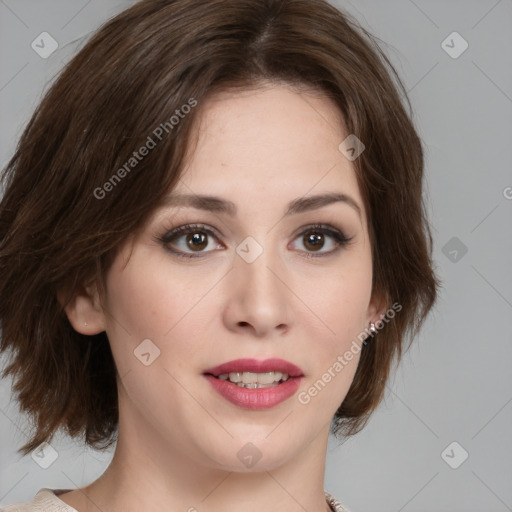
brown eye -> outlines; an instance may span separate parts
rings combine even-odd
[[[335,253],[340,249],[351,241],[353,237],[348,238],[340,231],[327,225],[316,225],[310,226],[300,233],[298,238],[295,240],[300,240],[305,249],[299,252],[304,252],[306,257],[322,257],[331,255]],[[326,244],[331,249],[323,250]]]
[[[177,256],[190,259],[205,256],[216,249],[226,248],[219,241],[220,235],[215,231],[201,224],[188,224],[176,228],[156,240],[164,245],[165,249]],[[353,237],[348,238],[338,229],[325,225],[318,224],[308,227],[299,234],[296,239],[300,241],[299,246],[303,245],[304,249],[299,248],[299,252],[304,253],[307,258],[322,257],[332,255],[351,241]],[[208,246],[215,239],[218,243],[212,243],[208,251]],[[328,250],[322,250],[327,244]]]
[[[189,248],[193,250],[201,250],[207,247],[208,243],[207,239],[208,235],[200,232],[196,232],[186,236],[186,243]]]
[[[310,232],[310,234],[304,236],[304,243],[305,247],[309,250],[316,251],[323,247],[325,242],[324,235],[321,233],[314,232]]]
[[[158,239],[165,247],[168,251],[178,256],[186,258],[191,258],[200,257],[204,254],[211,252],[211,250],[206,250],[212,240],[218,240],[217,234],[210,229],[202,225],[185,225],[174,229],[162,237]],[[217,247],[221,244],[213,244],[213,248]]]

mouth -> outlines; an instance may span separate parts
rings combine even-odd
[[[238,359],[207,369],[203,374],[210,375],[221,380],[228,380],[233,383],[238,384],[260,384],[264,386],[270,386],[280,382],[284,382],[290,378],[301,377],[305,375],[299,367],[288,361],[282,359],[274,358],[265,360],[247,359]]]
[[[260,373],[248,372],[233,372],[221,374],[218,376],[213,376],[217,379],[227,381],[237,385],[239,387],[250,389],[258,389],[276,386],[294,377],[290,377],[288,374],[277,371],[273,371],[269,372]]]
[[[300,368],[292,363],[281,359],[269,359],[262,361],[254,359],[237,359],[208,369],[203,373],[217,391],[232,403],[242,407],[256,409],[272,407],[285,400],[295,393],[304,374]]]

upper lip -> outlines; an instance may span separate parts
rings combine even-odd
[[[303,371],[299,367],[288,361],[277,358],[273,358],[264,360],[250,359],[244,358],[230,361],[214,367],[205,370],[204,374],[210,374],[216,377],[222,374],[225,374],[233,372],[243,372],[264,373],[274,371],[288,374],[289,377],[299,377],[303,376]]]

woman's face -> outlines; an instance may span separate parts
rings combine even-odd
[[[342,131],[342,120],[334,102],[282,86],[268,86],[262,90],[216,95],[203,105],[199,143],[172,195],[190,196],[156,211],[146,230],[122,248],[107,275],[103,320],[119,374],[120,436],[132,436],[131,442],[153,443],[203,466],[233,471],[267,470],[300,458],[306,446],[325,448],[330,421],[349,390],[360,354],[353,349],[351,361],[344,357],[358,335],[378,313],[371,301],[372,267],[365,211],[352,164],[337,148],[348,134]],[[226,380],[226,373],[253,383],[255,375],[236,375],[236,370],[262,370],[261,382],[275,381],[280,377],[265,370],[287,370],[276,362],[256,368],[236,361],[231,368],[211,369],[240,358],[261,361],[278,358],[296,366],[301,376],[263,389],[244,388]],[[346,197],[338,201],[310,200],[328,194]],[[197,225],[179,233],[170,232],[189,223]],[[208,369],[224,377],[205,375]],[[203,195],[216,198],[199,201]]]

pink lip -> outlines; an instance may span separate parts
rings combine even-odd
[[[227,362],[215,367],[205,370],[204,374],[210,374],[216,377],[222,374],[234,372],[244,372],[263,373],[273,371],[278,371],[282,373],[286,373],[291,377],[299,377],[303,376],[303,371],[297,366],[285,360],[277,358],[273,358],[260,361],[262,360],[250,359],[239,359]]]
[[[281,359],[274,358],[261,361],[254,359],[240,359],[228,362],[209,369],[204,372],[206,378],[217,392],[227,400],[233,404],[246,409],[256,410],[267,409],[273,407],[289,398],[296,393],[304,376],[302,370],[296,365]],[[244,388],[228,381],[217,379],[218,375],[234,372],[245,372],[262,373],[272,371],[278,371],[289,375],[288,380],[275,386],[257,389]]]

